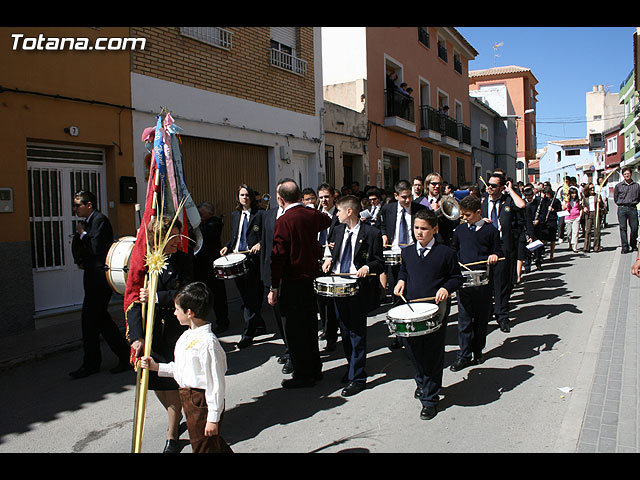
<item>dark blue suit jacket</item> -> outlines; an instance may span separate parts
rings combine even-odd
[[[382,236],[380,230],[368,224],[360,222],[360,226],[353,255],[353,262],[356,268],[359,269],[366,265],[369,267],[369,273],[381,274],[385,270],[382,242]],[[380,282],[376,275],[358,279],[359,290],[357,294],[361,297],[363,309],[368,312],[378,307],[380,302],[379,290]],[[340,256],[346,225],[339,223],[333,230],[328,242],[335,242],[332,253],[332,266],[340,264]]]

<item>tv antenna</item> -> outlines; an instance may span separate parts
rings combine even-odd
[[[494,55],[494,68],[496,65],[496,60],[500,55],[497,54],[497,51],[499,47],[503,46],[503,42],[498,42],[500,43],[496,43],[493,45]]]

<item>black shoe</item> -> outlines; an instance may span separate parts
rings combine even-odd
[[[366,384],[361,382],[351,382],[341,391],[341,396],[346,397],[355,395],[359,393],[364,390],[365,390],[366,386]]]
[[[414,398],[419,399],[422,397],[423,390],[418,387],[416,387],[416,390],[414,392]]]
[[[394,349],[398,349],[402,347],[402,346],[398,338],[396,337],[391,344],[390,346],[389,344],[389,348],[393,350]]]
[[[180,451],[179,445],[177,441],[176,440],[168,439],[166,442],[163,452],[164,453],[179,453]]]
[[[424,406],[421,411],[420,414],[420,418],[423,420],[429,420],[433,418],[437,415],[437,407],[435,406]]]
[[[246,348],[247,347],[253,344],[253,340],[252,338],[244,337],[237,343],[237,347],[240,349]]]
[[[623,247],[621,251],[622,254],[626,254],[630,252],[630,249],[626,248]]]
[[[499,325],[500,331],[505,332],[503,333],[508,333],[510,332],[510,328],[508,323],[506,322],[500,322]]]
[[[120,361],[119,364],[109,370],[113,374],[115,374],[131,370],[132,366],[129,361]]]
[[[289,359],[289,355],[287,354],[283,354],[277,358],[277,362],[280,364],[286,364]]]
[[[293,367],[292,363],[290,359],[288,359],[285,363],[282,368],[282,373],[285,374],[289,374],[293,372]]]
[[[75,379],[79,379],[84,378],[91,375],[99,372],[99,368],[90,368],[83,366],[80,367],[80,368],[74,371],[69,373],[70,376]]]
[[[474,363],[472,360],[461,358],[457,358],[455,362],[450,366],[450,370],[454,372],[460,371],[461,370],[469,366],[474,365]]]
[[[335,351],[336,349],[336,345],[337,341],[335,340],[327,340],[327,343],[324,349],[324,351]]]
[[[479,354],[474,354],[473,360],[474,364],[478,365],[483,362],[483,357],[481,353],[477,353]]]
[[[255,328],[255,336],[265,335],[267,332],[266,326],[262,325]]]
[[[281,386],[286,389],[307,388],[315,386],[315,380],[306,378],[293,378],[287,379],[282,381]]]

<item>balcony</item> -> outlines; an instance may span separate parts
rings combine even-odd
[[[271,47],[270,54],[271,65],[303,76],[306,75],[307,67],[307,62],[285,52]]]
[[[441,113],[429,106],[424,105],[420,107],[420,128],[419,135],[424,140],[453,148],[458,151],[466,153],[471,153],[471,133],[469,127],[461,123],[456,122],[456,120],[449,116]]]
[[[397,91],[389,91],[385,90],[385,111],[384,126],[394,130],[405,132],[416,132],[416,126],[414,122],[414,99]]]

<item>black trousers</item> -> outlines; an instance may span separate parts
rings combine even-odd
[[[261,309],[263,298],[264,287],[259,274],[259,269],[250,259],[248,262],[248,271],[243,275],[234,279],[242,300],[242,305],[241,309],[243,314],[244,328],[242,334],[242,338],[248,338],[252,339],[255,335],[256,327],[260,326],[265,327],[265,322],[261,314]]]
[[[618,206],[617,216],[618,216],[621,245],[622,249],[625,250],[633,249],[637,248],[638,230],[639,221],[636,207]],[[627,233],[627,227],[630,228],[629,236]],[[596,226],[596,232],[600,229]],[[585,241],[585,249],[587,245]],[[599,213],[602,217],[602,212]],[[585,233],[587,230],[585,226]]]
[[[281,284],[279,300],[289,355],[293,368],[293,378],[316,379],[321,375],[322,365],[319,353],[317,327],[317,307],[316,296],[313,286],[313,280],[283,280]]]
[[[418,388],[422,390],[422,395],[420,398],[423,407],[430,406],[437,406],[442,385],[444,362],[447,318],[445,317],[441,326],[437,331],[429,334],[412,337],[401,337],[401,341],[404,347],[405,352],[414,366],[415,370],[415,381]]]
[[[344,352],[345,357],[348,363],[347,380],[351,382],[365,383],[367,376],[365,369],[366,363],[367,319],[366,311],[358,295],[350,297],[338,298],[329,299],[332,301],[335,310],[335,314],[339,322]]]
[[[499,261],[491,267],[490,280],[494,298],[494,306],[493,311],[498,323],[509,322],[509,302],[513,287],[516,271],[517,251],[513,249],[508,250],[503,248],[505,260]]]
[[[130,355],[130,346],[108,312],[108,306],[113,293],[102,271],[102,278],[86,271],[84,275],[98,277],[86,279],[84,283],[85,291],[81,315],[82,339],[84,353],[83,362],[84,366],[91,369],[99,369],[102,360],[100,344],[100,335],[104,338],[109,347],[122,363],[128,363]]]
[[[489,284],[482,286],[462,288],[458,290],[457,294],[458,304],[458,341],[460,349],[457,355],[458,357],[466,360],[470,360],[474,357],[478,358],[486,345],[487,326],[491,318],[492,311],[491,294],[491,286]]]
[[[321,324],[325,340],[332,342],[336,342],[338,338],[338,321],[336,315],[335,307],[331,298],[319,295],[317,297],[317,301]]]

